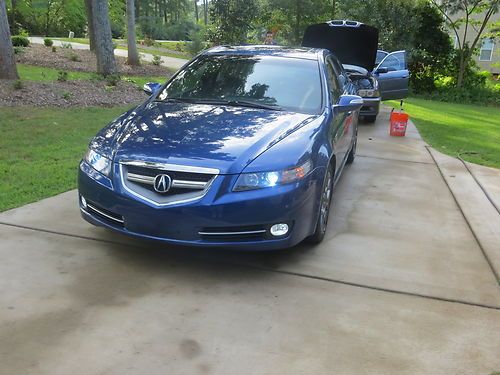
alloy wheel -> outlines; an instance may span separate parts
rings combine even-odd
[[[330,168],[327,173],[323,190],[321,198],[320,215],[320,227],[322,234],[326,231],[332,195],[333,176]]]

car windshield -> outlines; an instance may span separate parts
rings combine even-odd
[[[302,113],[317,113],[321,110],[322,100],[321,82],[318,63],[314,60],[269,56],[206,55],[201,57],[188,66],[173,79],[158,96],[158,100],[181,100],[193,102],[237,105],[264,108],[272,110],[287,110]]]

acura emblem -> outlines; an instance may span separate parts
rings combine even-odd
[[[171,177],[168,175],[164,174],[160,174],[155,177],[154,182],[154,190],[160,193],[165,193],[169,191],[171,186]]]

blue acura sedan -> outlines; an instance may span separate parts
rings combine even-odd
[[[358,116],[363,100],[356,94],[356,88],[333,53],[325,49],[264,46],[216,47],[201,54],[188,63],[165,84],[146,84],[145,89],[151,96],[142,104],[126,112],[103,129],[93,138],[79,168],[79,203],[83,218],[94,225],[103,226],[125,234],[177,244],[259,250],[277,249],[291,247],[306,239],[314,243],[320,242],[325,235],[334,185],[339,178],[345,164],[355,160]]]

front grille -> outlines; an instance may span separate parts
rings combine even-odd
[[[141,197],[155,204],[162,205],[170,204],[198,199],[204,195],[213,181],[217,177],[219,171],[215,169],[198,167],[164,164],[152,163],[137,161],[125,161],[120,164],[122,181],[126,189],[134,195]],[[168,176],[168,187],[165,191],[155,188],[155,178],[160,175],[164,175]]]
[[[243,241],[257,241],[262,240],[266,238],[267,231],[264,226],[242,226],[240,227],[212,227],[202,228],[198,233],[203,240],[208,241],[218,242]]]
[[[159,174],[166,173],[173,179],[182,180],[194,181],[207,182],[213,178],[213,174],[208,174],[188,172],[176,171],[167,171],[155,168],[150,168],[140,167],[133,165],[128,165],[127,168],[128,173],[137,174],[151,177],[155,177]]]

